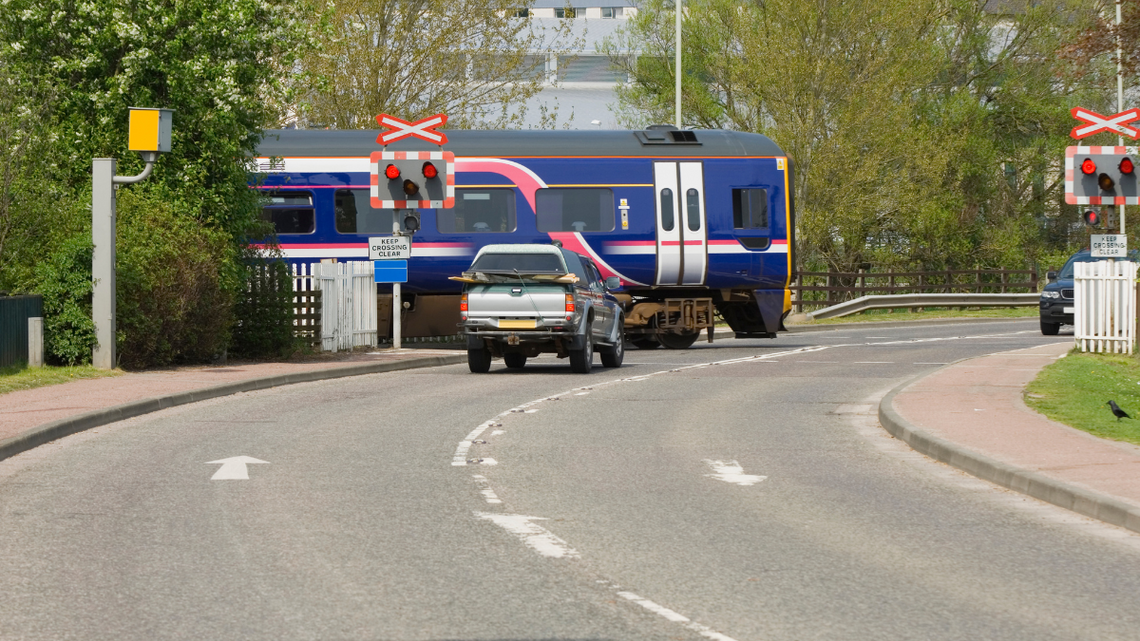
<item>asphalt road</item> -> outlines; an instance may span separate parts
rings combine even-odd
[[[984,484],[914,455],[874,426],[876,400],[900,382],[960,358],[1047,343],[1032,320],[897,328],[847,328],[762,341],[725,341],[681,351],[628,351],[624,368],[574,376],[565,362],[544,356],[513,372],[497,362],[488,375],[472,375],[462,366],[376,375],[267,390],[169,410],[66,439],[0,463],[0,639],[392,639],[396,640],[757,639],[1136,639],[1140,626],[1140,543],[1137,537]],[[236,455],[266,462],[235,467],[249,479],[211,479]]]

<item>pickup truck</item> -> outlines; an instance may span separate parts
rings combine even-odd
[[[450,278],[464,283],[460,306],[460,333],[466,336],[469,370],[474,373],[487,373],[494,358],[502,358],[508,368],[522,368],[528,359],[543,353],[554,353],[560,358],[569,358],[572,371],[583,374],[591,371],[594,352],[600,352],[603,366],[620,368],[624,355],[624,309],[612,292],[621,282],[615,277],[603,280],[597,267],[590,258],[553,245],[527,244],[498,244],[482,247],[469,269],[460,276]]]

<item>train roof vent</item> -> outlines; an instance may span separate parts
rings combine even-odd
[[[636,136],[642,145],[701,145],[702,143],[697,139],[696,132],[688,130],[678,130],[672,127],[666,129],[662,126],[656,126],[646,129],[648,130],[634,132]]]

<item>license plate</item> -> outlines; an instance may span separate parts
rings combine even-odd
[[[501,329],[536,329],[536,321],[532,320],[498,320],[498,327]]]
[[[1074,307],[1063,307],[1062,311],[1066,314],[1073,314],[1076,312],[1075,311]]]

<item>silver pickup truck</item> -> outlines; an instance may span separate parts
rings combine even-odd
[[[453,279],[464,283],[460,312],[460,332],[466,336],[469,368],[474,373],[488,372],[493,358],[501,356],[508,368],[522,368],[527,360],[541,353],[555,353],[560,358],[569,357],[572,371],[579,373],[591,372],[594,351],[600,352],[603,366],[620,367],[624,356],[624,312],[619,301],[611,292],[620,285],[616,276],[603,280],[597,267],[589,258],[553,245],[487,245],[479,251],[469,269]]]

